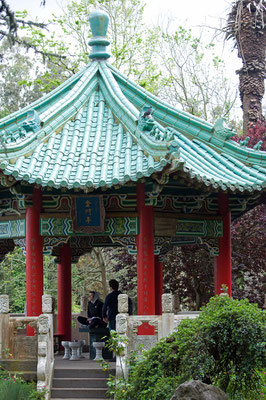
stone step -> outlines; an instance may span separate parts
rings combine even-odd
[[[54,378],[108,378],[109,375],[115,375],[115,369],[110,369],[106,371],[104,371],[101,369],[95,369],[91,368],[81,369],[82,368],[77,369],[67,368],[68,369],[60,368],[55,368],[54,371]]]
[[[107,382],[106,378],[82,378],[78,377],[80,378],[54,378],[53,381],[53,388],[107,388]]]
[[[51,395],[51,399],[56,399],[60,398],[65,399],[97,399],[97,400],[102,399],[106,399],[106,393],[107,389],[103,388],[67,388],[61,389],[63,388],[52,388]]]

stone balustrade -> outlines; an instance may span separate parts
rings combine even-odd
[[[116,375],[119,376],[123,375],[127,376],[128,372],[127,367],[127,362],[128,354],[132,351],[137,351],[141,348],[147,350],[154,346],[159,340],[171,334],[178,326],[183,319],[188,318],[196,318],[199,314],[199,312],[182,312],[174,313],[175,303],[173,295],[169,294],[162,294],[162,315],[144,315],[140,316],[136,315],[128,316],[128,296],[124,294],[120,294],[118,297],[118,309],[119,313],[116,317],[116,332],[123,338],[124,348],[124,353],[122,357],[117,357],[116,362]],[[154,328],[154,335],[138,335],[138,329],[143,323],[147,323]]]
[[[16,361],[37,361],[37,390],[41,390],[45,388],[47,390],[46,399],[49,399],[53,373],[54,361],[53,323],[54,299],[48,295],[43,295],[42,300],[42,309],[43,313],[38,317],[14,317],[9,314],[9,300],[7,295],[0,295],[0,363],[6,363]],[[27,336],[21,332],[28,325],[35,329],[35,336]]]

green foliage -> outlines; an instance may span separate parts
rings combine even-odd
[[[198,379],[206,383],[216,385],[226,392],[231,400],[247,400],[258,399],[262,388],[262,374],[264,357],[265,312],[259,309],[256,304],[251,304],[246,300],[234,300],[226,296],[220,296],[211,299],[207,306],[203,308],[199,318],[190,320],[186,319],[181,322],[177,331],[167,338],[163,339],[143,355],[143,359],[138,362],[131,368],[128,381],[125,383],[118,381],[118,388],[124,390],[119,396],[119,400],[135,400],[139,399],[146,400],[169,400],[177,386],[184,381],[191,379]]]
[[[23,253],[22,249],[16,246],[12,252],[8,253],[0,264],[0,293],[9,295],[9,304],[11,313],[24,313],[26,298],[26,257]],[[44,256],[43,260],[44,272],[44,292],[56,297],[57,289],[57,284],[56,265],[53,260],[54,257]]]
[[[4,53],[3,57],[0,64],[0,118],[1,118],[19,109],[24,107],[33,102],[41,95],[40,87],[36,79],[40,73],[37,65],[22,49],[17,46],[10,48],[7,41],[4,41],[0,47],[0,53]],[[31,81],[29,86],[27,81]]]
[[[9,399],[16,400],[43,400],[45,397],[45,391],[40,392],[36,390],[36,383],[26,383],[23,379],[13,376],[8,375],[4,373],[0,373],[0,400],[5,400]]]
[[[107,384],[108,386],[108,390],[107,395],[112,399],[121,400],[125,400],[129,398],[124,396],[128,396],[128,393],[131,387],[131,386],[127,380],[121,377],[117,378],[113,377],[114,376],[109,376]]]
[[[181,371],[185,374],[189,375],[195,379],[200,379],[208,383],[212,383],[218,386],[234,399],[243,398],[248,399],[257,398],[261,385],[261,377],[259,373],[263,367],[265,320],[265,312],[259,309],[256,304],[251,304],[246,300],[233,300],[226,296],[221,296],[211,299],[208,305],[202,309],[202,313],[194,324],[196,329],[192,339],[189,339],[189,345],[184,349],[184,344],[179,341],[179,344],[184,352],[178,354],[182,354]],[[179,338],[183,335],[181,330]]]
[[[113,352],[118,356],[123,356],[124,352],[125,346],[128,342],[128,339],[125,337],[117,334],[117,332],[113,330],[111,330],[110,333],[110,337],[106,342],[106,344],[109,350]]]
[[[204,44],[200,37],[194,37],[191,30],[180,26],[172,34],[157,26],[149,26],[144,20],[145,0],[72,0],[62,11],[62,15],[54,15],[50,21],[50,28],[48,32],[35,26],[31,27],[26,25],[21,28],[28,41],[46,54],[51,54],[46,61],[46,69],[41,76],[32,82],[42,86],[44,90],[51,90],[80,69],[89,62],[90,47],[87,42],[91,35],[88,19],[88,15],[95,7],[104,10],[110,17],[108,36],[112,45],[108,49],[111,53],[111,63],[123,73],[132,79],[145,89],[174,105],[182,109],[212,122],[222,115],[230,120],[230,114],[235,102],[237,92],[226,78],[224,64],[220,57],[215,54],[215,47],[213,43]]]
[[[26,266],[25,256],[20,248],[16,247],[12,253],[8,253],[4,259],[0,264],[0,293],[9,295],[9,300],[10,312],[15,313],[23,313],[25,305],[26,297]]]
[[[237,91],[228,80],[225,74],[225,64],[215,52],[215,47],[213,43],[209,43],[205,44],[201,37],[194,37],[191,30],[183,27],[179,26],[174,33],[169,33],[169,27],[165,30],[161,29],[157,51],[158,55],[161,60],[160,64],[166,84],[161,87],[160,96],[164,98],[175,106],[181,107],[183,110],[200,117],[211,122],[215,122],[217,118],[223,116],[229,120],[237,97]]]

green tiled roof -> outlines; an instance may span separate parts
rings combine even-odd
[[[128,180],[135,182],[143,177],[149,177],[154,173],[164,170],[169,173],[180,171],[192,181],[211,187],[215,190],[248,191],[262,190],[266,185],[266,152],[245,148],[229,139],[235,134],[224,125],[222,119],[213,125],[189,114],[178,110],[160,100],[129,80],[107,62],[108,54],[105,49],[99,51],[99,38],[91,40],[94,46],[93,59],[88,66],[50,93],[29,106],[5,118],[0,121],[0,168],[4,176],[10,175],[18,181],[23,181],[47,187],[91,190],[125,184]],[[151,106],[153,119],[144,118],[144,112]],[[103,39],[103,46],[108,43]]]

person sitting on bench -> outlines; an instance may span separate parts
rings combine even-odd
[[[87,314],[88,315],[87,319],[86,317],[79,316],[77,319],[80,324],[89,326],[89,329],[100,328],[104,328],[108,325],[102,320],[102,313],[103,303],[99,298],[99,293],[94,291],[90,291],[89,294],[89,298]]]

